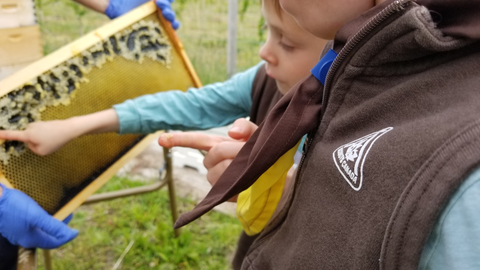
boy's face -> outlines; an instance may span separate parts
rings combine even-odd
[[[384,0],[279,0],[282,7],[285,11],[293,16],[300,26],[309,32],[318,37],[326,39],[333,39],[337,31],[342,25],[366,11]]]
[[[322,49],[327,41],[317,38],[300,27],[295,21],[293,17],[282,11],[281,18],[274,5],[274,0],[263,0],[262,10],[268,30],[268,36],[266,42],[261,49],[259,54],[262,59],[266,61],[266,71],[269,76],[275,79],[280,92],[284,94],[292,88],[295,84],[308,75],[319,59]]]

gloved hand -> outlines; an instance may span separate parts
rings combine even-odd
[[[171,5],[174,1],[175,0],[156,0],[155,2],[158,8],[160,8],[162,12],[163,17],[172,24],[172,29],[177,30],[180,26],[180,22],[175,19],[176,15],[174,11],[172,10]]]
[[[149,0],[110,0],[107,9],[106,8],[105,13],[109,18],[113,19],[120,16],[137,7],[142,4],[146,3]],[[171,3],[175,0],[156,0],[157,6],[162,10],[162,14],[166,20],[172,24],[173,29],[178,29],[180,25],[179,21],[175,20],[176,15],[175,14],[171,7]]]
[[[55,219],[39,206],[36,202],[21,191],[7,188],[0,184],[3,190],[0,200],[0,233],[14,245],[19,245],[26,248],[33,248],[38,247],[44,249],[51,249],[56,248],[72,240],[78,235],[78,231],[70,228],[62,222]]]

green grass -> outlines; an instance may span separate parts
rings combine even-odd
[[[172,219],[169,205],[168,192],[164,189],[159,191],[139,196],[128,197],[81,207],[74,213],[74,217],[69,225],[79,230],[80,234],[75,240],[58,249],[52,251],[54,269],[111,269],[132,240],[134,243],[122,262],[122,269],[230,269],[230,261],[234,251],[237,239],[241,230],[241,226],[235,218],[215,212],[211,212],[189,225],[183,228],[179,237],[175,239],[172,227]],[[98,192],[103,192],[138,186],[142,183],[123,178],[114,177]],[[193,208],[195,204],[188,200],[178,198],[177,202],[180,212],[184,212]],[[39,261],[39,269],[44,269],[41,255]]]

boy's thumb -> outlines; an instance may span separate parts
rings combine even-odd
[[[255,131],[258,127],[258,126],[251,122],[243,118],[241,118],[236,120],[233,124],[231,129],[229,130],[228,135],[232,138],[238,140],[247,141]]]

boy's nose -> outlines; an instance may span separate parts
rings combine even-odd
[[[274,53],[272,50],[270,45],[268,41],[261,47],[259,54],[260,58],[261,58],[267,62],[272,65],[277,65],[277,58],[276,58]]]

